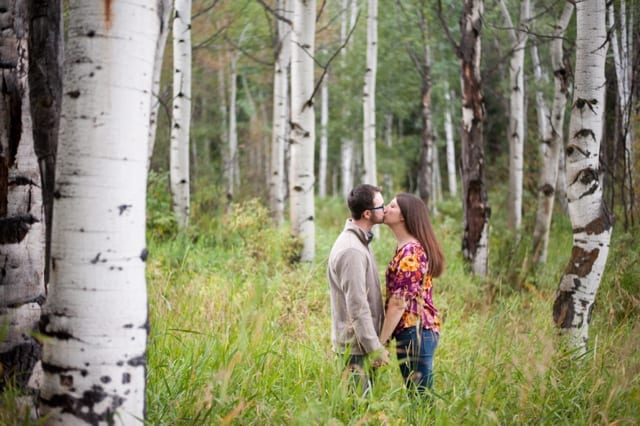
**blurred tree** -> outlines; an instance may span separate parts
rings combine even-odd
[[[525,122],[525,114],[524,110],[525,102],[524,70],[525,49],[528,38],[530,13],[530,0],[521,0],[520,5],[519,23],[517,29],[504,0],[499,0],[498,3],[507,24],[507,30],[510,36],[511,46],[509,70],[510,94],[509,125],[509,201],[508,205],[509,221],[509,226],[511,230],[518,232],[521,226],[522,218],[523,166],[524,160]]]
[[[569,93],[569,74],[564,60],[563,49],[564,34],[573,14],[574,5],[567,1],[557,22],[554,26],[551,43],[551,61],[554,78],[554,96],[551,110],[547,107],[541,89],[536,93],[538,124],[539,129],[541,165],[540,170],[540,180],[538,184],[538,200],[535,227],[533,233],[533,241],[534,263],[546,263],[549,235],[554,207],[560,162],[560,157],[565,155],[562,151],[564,141],[564,126],[565,108]],[[548,79],[541,68],[536,45],[531,47],[535,78],[543,83]]]

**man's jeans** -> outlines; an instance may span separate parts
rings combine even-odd
[[[374,370],[370,366],[366,355],[349,355],[345,358],[345,354],[340,356],[345,360],[345,368],[350,373],[350,385],[354,388],[356,393],[361,396],[368,396],[372,391]]]
[[[438,343],[439,338],[439,334],[431,330],[426,329],[422,329],[419,334],[417,327],[410,327],[403,330],[395,336],[397,356],[403,378],[408,389],[415,392],[416,391],[421,395],[425,395],[427,390],[431,390],[433,386],[433,361],[434,353]]]

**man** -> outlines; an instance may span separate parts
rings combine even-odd
[[[384,313],[379,276],[373,252],[369,244],[373,235],[371,231],[373,225],[382,223],[384,218],[384,202],[380,188],[365,183],[352,189],[347,201],[352,217],[346,221],[344,229],[335,242],[329,256],[327,273],[330,285],[332,321],[332,342],[334,351],[344,359],[348,370],[355,373],[356,382],[361,388],[362,394],[366,394],[371,388],[370,376],[366,373],[370,366],[377,367],[388,364],[389,360],[387,351],[381,343],[379,337],[384,318]]]

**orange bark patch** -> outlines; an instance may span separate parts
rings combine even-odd
[[[104,3],[104,8],[105,22],[107,29],[110,29],[112,25],[112,0],[105,0]]]

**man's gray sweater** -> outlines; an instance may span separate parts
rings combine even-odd
[[[369,245],[369,239],[366,232],[348,219],[344,229],[335,242],[329,256],[327,273],[330,285],[330,289],[332,320],[332,342],[334,350],[340,354],[365,355],[382,348],[379,337],[384,317],[384,313],[379,276],[373,252]]]

